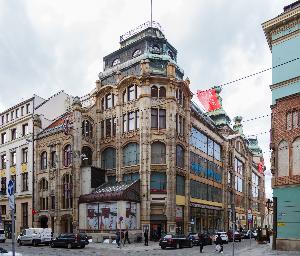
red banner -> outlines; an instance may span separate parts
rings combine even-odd
[[[215,89],[211,89],[203,91],[198,90],[197,92],[197,96],[200,102],[203,106],[207,112],[213,111],[221,108],[221,105],[218,99],[218,97]]]
[[[263,173],[264,171],[264,161],[261,161],[258,165],[258,172]]]

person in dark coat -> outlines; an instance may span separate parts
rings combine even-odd
[[[201,254],[203,252],[204,242],[205,242],[204,239],[204,235],[200,233],[198,235],[199,240],[200,252]]]
[[[128,231],[128,230],[127,228],[125,232],[124,244],[124,246],[127,240],[128,244],[130,244],[129,236]]]
[[[222,253],[223,253],[223,241],[220,235],[219,233],[217,238],[216,239],[216,243],[215,241],[216,245],[220,245],[221,248],[219,252]]]
[[[120,232],[117,232],[116,235],[116,242],[119,248],[120,246]]]
[[[148,240],[149,232],[147,227],[144,232],[144,234],[145,246],[148,246]]]

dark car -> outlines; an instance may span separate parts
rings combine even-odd
[[[83,248],[84,248],[86,244],[86,240],[84,236],[83,236],[79,234],[67,233],[65,234],[61,234],[56,238],[52,240],[50,244],[52,248],[55,247],[66,247],[69,249],[78,247]]]
[[[191,233],[187,236],[190,237],[191,237],[193,241],[193,244],[198,246],[200,245],[199,234],[197,233]],[[212,245],[212,240],[211,236],[207,233],[202,233],[204,234],[200,234],[203,236],[204,240],[204,245]]]
[[[89,239],[92,239],[85,233],[79,233],[80,236],[84,239],[86,243],[84,244],[88,245],[89,243]]]
[[[160,239],[159,244],[160,245],[162,249],[166,249],[168,247],[179,249],[179,248],[188,247],[193,247],[193,238],[188,236],[186,237],[185,235],[181,235],[167,234],[162,238]]]
[[[241,234],[237,231],[236,232],[235,230],[234,241],[239,241],[240,243],[242,238]],[[233,241],[233,233],[232,231],[228,231],[227,233],[228,237],[228,241],[231,242]]]

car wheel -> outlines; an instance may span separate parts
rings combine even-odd
[[[71,249],[72,248],[72,244],[70,243],[68,243],[67,246],[68,249]]]
[[[32,245],[35,247],[37,247],[38,244],[36,240],[33,240]]]
[[[85,248],[85,245],[81,245],[80,247],[81,249]]]
[[[191,241],[190,240],[189,248],[192,248],[193,246],[193,242]]]
[[[54,245],[54,243],[50,243],[50,247],[52,248],[56,247]]]
[[[176,245],[176,249],[180,249],[180,244],[178,242]]]
[[[162,248],[163,250],[167,248],[165,246],[161,246],[161,250]]]

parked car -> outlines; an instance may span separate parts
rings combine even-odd
[[[257,232],[254,232],[250,230],[243,230],[241,233],[242,238],[245,239],[250,239],[250,235],[251,233],[251,238],[256,238],[257,236]]]
[[[55,247],[66,247],[69,249],[78,247],[83,248],[86,246],[86,238],[83,236],[79,234],[69,233],[65,233],[67,234],[60,234],[59,236],[52,240],[50,245],[52,248]]]
[[[237,231],[235,231],[234,236],[234,241],[238,241],[241,242],[242,236],[241,238],[241,234]],[[227,233],[228,237],[228,241],[231,242],[233,241],[233,233],[232,231],[228,231]]]
[[[80,236],[84,239],[86,243],[84,244],[88,245],[89,243],[89,239],[90,239],[88,235],[85,233],[79,233]]]
[[[5,233],[4,229],[0,229],[0,241],[4,243],[6,239],[5,234]]]
[[[223,232],[216,232],[215,236],[214,234],[214,239],[213,239],[215,243],[216,241],[216,240],[219,234],[220,234],[221,238],[224,244],[225,242],[227,245],[228,241],[228,237],[227,233],[222,231]]]
[[[192,237],[193,241],[193,244],[199,246],[200,244],[199,238],[199,234],[197,233],[191,233],[187,236]],[[208,234],[208,233],[204,233],[202,234],[204,238],[204,245],[212,245],[212,240],[211,235]]]
[[[186,235],[181,235],[167,234],[162,238],[160,239],[159,244],[160,245],[162,249],[166,249],[168,247],[179,249],[179,248],[188,247],[193,247],[193,237],[185,236]]]
[[[40,244],[50,244],[52,237],[52,232],[51,228],[27,228],[29,229],[24,229],[22,233],[17,237],[17,241],[20,246],[23,245],[29,244],[34,246],[38,246]]]

